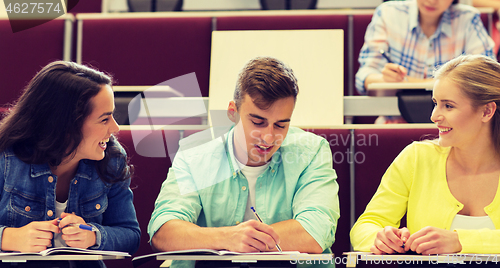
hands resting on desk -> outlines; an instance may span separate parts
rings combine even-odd
[[[62,237],[65,241],[68,247],[87,248],[94,245],[96,242],[96,234],[92,231],[83,230],[74,226],[65,226],[71,224],[86,224],[82,218],[73,214],[66,213],[62,213],[60,222],[56,219],[49,221],[34,221],[24,226],[17,228],[13,228],[11,227],[5,228],[2,236],[1,249],[4,251],[37,252],[45,250],[51,246],[52,239],[55,233],[62,233]]]
[[[378,232],[374,244],[371,248],[371,252],[375,254],[382,254],[405,253],[411,250],[419,254],[438,254],[455,253],[463,250],[456,232],[439,228],[428,226],[423,228],[412,235],[406,227],[398,229],[397,228],[389,226]]]

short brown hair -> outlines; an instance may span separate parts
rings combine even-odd
[[[242,70],[239,75],[234,94],[234,101],[238,110],[244,98],[247,94],[252,98],[254,103],[259,109],[266,110],[276,101],[283,98],[292,97],[296,100],[298,89],[297,81],[291,69],[279,60],[271,57],[258,57],[249,61]]]

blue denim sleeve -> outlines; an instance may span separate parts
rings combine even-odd
[[[108,206],[103,215],[103,219],[102,224],[92,223],[100,232],[100,241],[96,241],[96,245],[90,249],[120,251],[132,254],[136,252],[139,246],[141,233],[137,219],[135,209],[133,203],[133,194],[130,188],[130,178],[125,181],[113,184],[108,194]],[[126,165],[125,158],[111,160],[110,164],[120,173]]]

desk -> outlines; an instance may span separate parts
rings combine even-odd
[[[429,263],[433,265],[438,264],[484,264],[497,265],[500,261],[500,255],[494,254],[449,254],[427,255],[408,255],[402,254],[380,255],[376,255],[366,252],[348,252],[343,254],[347,256],[347,263],[346,267],[356,267],[358,262],[363,262],[369,264],[394,264],[417,265],[422,265],[426,263]]]
[[[382,95],[397,95],[398,108],[403,118],[409,123],[431,123],[430,118],[432,111],[434,107],[432,101],[432,91],[434,84],[433,80],[432,82],[412,83],[405,82],[399,83],[370,83],[367,88],[375,92],[377,96]]]
[[[330,262],[335,259],[333,254],[315,254],[299,253],[301,254],[285,255],[221,255],[223,256],[215,255],[158,255],[156,260],[162,260],[166,261],[159,267],[168,267],[164,265],[169,264],[168,260],[187,260],[220,261],[230,261],[234,263],[240,263],[243,267],[250,263],[255,263],[259,261],[289,261],[291,264],[304,263],[307,261],[326,262]]]
[[[368,91],[369,90],[384,90],[405,89],[421,89],[432,90],[434,85],[434,82],[423,82],[419,83],[401,82],[394,82],[392,83],[372,83],[367,86]]]
[[[89,254],[70,254],[68,255],[64,254],[59,255],[49,255],[45,256],[31,255],[20,255],[4,256],[0,256],[0,262],[15,262],[38,261],[49,261],[69,260],[67,261],[74,260],[84,261],[103,260],[107,260],[124,259],[126,256],[105,255]]]

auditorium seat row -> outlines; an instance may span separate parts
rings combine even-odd
[[[336,241],[332,248],[335,255],[340,257],[342,253],[350,250],[349,231],[352,224],[362,212],[376,190],[383,174],[392,161],[404,147],[414,141],[437,137],[437,129],[428,127],[424,128],[405,128],[401,126],[395,128],[387,129],[306,129],[325,138],[329,142],[333,159],[333,166],[337,173],[340,188],[339,195],[341,214],[336,234]],[[168,157],[155,158],[144,156],[145,147],[151,148],[155,146],[146,137],[153,132],[146,130],[135,130],[143,133],[134,133],[128,128],[124,127],[119,133],[119,139],[125,146],[130,158],[131,163],[135,166],[135,173],[132,183],[134,195],[134,201],[140,226],[142,231],[141,244],[136,256],[153,253],[148,243],[147,226],[154,207],[154,202],[166,177],[171,161]],[[172,158],[177,150],[177,142],[179,138],[179,131],[169,130],[156,130],[157,134],[164,135],[168,153]],[[107,262],[108,267],[131,267],[130,260],[112,261]],[[184,136],[188,136],[198,131],[185,131]],[[136,137],[141,136],[146,138],[139,142]],[[155,147],[165,148],[163,144]]]
[[[208,97],[210,67],[211,31],[243,30],[285,30],[308,29],[340,29],[344,31],[344,95],[354,95],[354,75],[359,66],[357,59],[364,40],[364,32],[371,19],[373,10],[296,10],[294,11],[252,11],[230,12],[185,12],[99,14],[77,14],[76,19],[71,15],[13,34],[8,19],[0,19],[0,33],[2,37],[0,44],[0,78],[2,82],[0,98],[0,106],[10,103],[18,97],[22,89],[41,67],[52,61],[63,59],[91,65],[114,76],[117,85],[155,85],[167,80],[195,71],[203,97]],[[483,22],[488,23],[491,13],[482,13]]]

